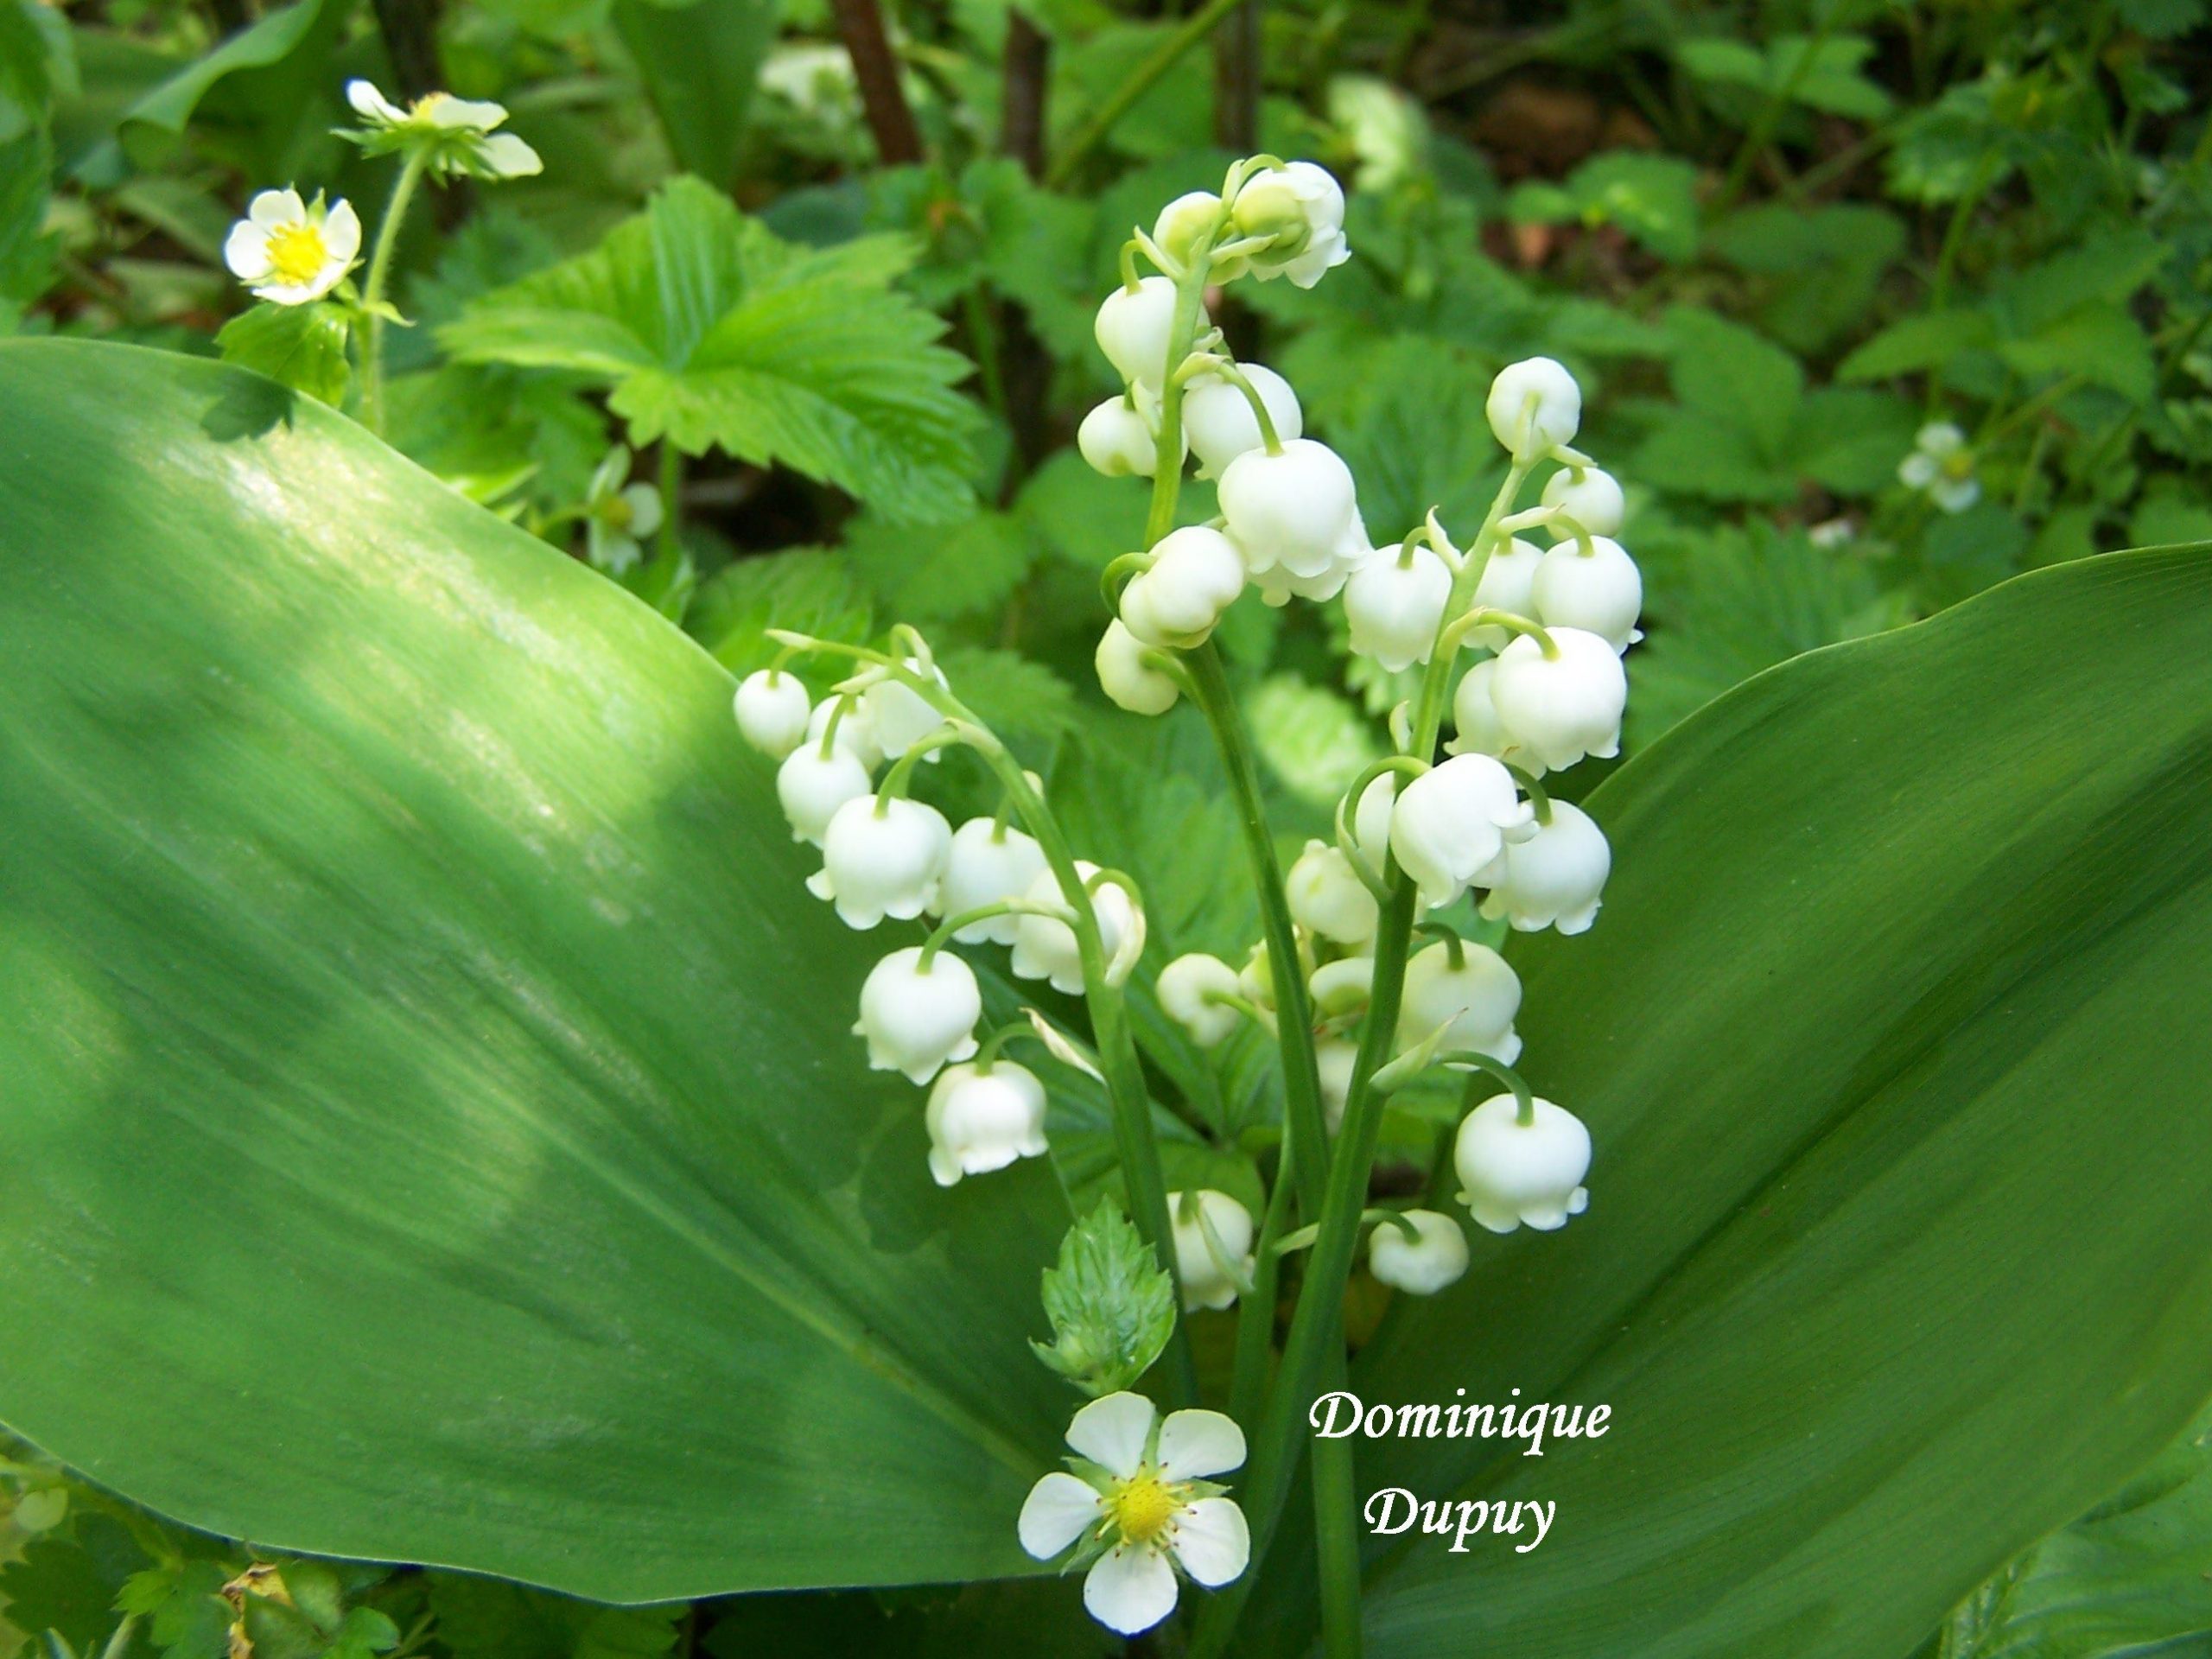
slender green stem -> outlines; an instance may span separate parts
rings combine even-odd
[[[401,228],[427,160],[427,150],[415,149],[405,155],[379,226],[363,287],[362,405],[365,425],[380,436],[385,429],[385,381],[383,367],[383,336],[385,320],[380,310],[386,301],[391,268]]]
[[[1294,1179],[1287,1162],[1291,1154],[1287,1140],[1255,1249],[1254,1289],[1240,1301],[1230,1401],[1230,1414],[1241,1423],[1255,1421],[1267,1381],[1267,1366],[1272,1348],[1281,1258],[1277,1244],[1287,1222]]]
[[[664,435],[658,447],[658,491],[661,497],[662,518],[656,543],[657,556],[672,569],[681,552],[681,528],[683,455],[673,442]]]
[[[1208,0],[1156,48],[1105,101],[1074,137],[1049,169],[1046,182],[1051,189],[1063,187],[1109,134],[1122,117],[1192,49],[1244,0]]]
[[[1359,1505],[1351,1441],[1341,1440],[1315,1440],[1311,1454],[1323,1648],[1326,1659],[1357,1659],[1362,1649],[1360,1618],[1361,1567],[1357,1519]],[[1341,1301],[1339,1298],[1338,1330],[1331,1344],[1325,1387],[1330,1392],[1344,1389],[1349,1377],[1341,1332]]]

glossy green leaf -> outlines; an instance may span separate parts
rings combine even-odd
[[[2021,578],[1921,626],[1801,657],[1712,703],[1601,785],[1586,803],[1617,849],[1605,906],[1590,934],[1523,948],[1522,1068],[1537,1091],[1585,1116],[1596,1143],[1589,1211],[1557,1235],[1477,1236],[1472,1271],[1454,1290],[1412,1306],[1353,1377],[1369,1401],[1609,1403],[1611,1431],[1529,1455],[1484,1439],[1358,1441],[1360,1491],[1399,1484],[1426,1497],[1556,1503],[1549,1537],[1523,1554],[1509,1540],[1370,1539],[1370,1654],[1552,1659],[1568,1653],[1656,1659],[1898,1659],[2005,1559],[2106,1496],[2168,1442],[2212,1391],[2212,1120],[2203,1092],[2212,1041],[2212,550],[2196,546],[2088,560]],[[1271,1610],[1287,1629],[1304,1625],[1294,1541]]]
[[[763,59],[774,37],[778,10],[768,0],[613,0],[610,19],[636,64],[646,94],[680,168],[725,187],[734,181],[747,118]]]
[[[10,1173],[0,1217],[0,1420],[94,1478],[181,1520],[273,1548],[461,1566],[613,1599],[652,1599],[766,1586],[950,1580],[1026,1571],[1012,1523],[1028,1483],[1055,1462],[1068,1395],[1030,1356],[1039,1272],[1052,1260],[1068,1211],[1040,1161],[942,1192],[927,1176],[918,1092],[865,1066],[848,1027],[866,968],[893,940],[849,933],[809,896],[764,763],[733,735],[728,673],[643,605],[450,491],[323,407],[236,368],[120,346],[19,340],[1,345],[0,791],[0,1132]]]

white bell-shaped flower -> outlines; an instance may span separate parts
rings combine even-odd
[[[1117,286],[1100,306],[1094,327],[1097,345],[1126,381],[1160,388],[1173,366],[1166,360],[1172,340],[1176,292],[1174,283],[1162,275],[1143,277],[1135,290]]]
[[[1608,759],[1618,753],[1620,725],[1627,695],[1626,676],[1610,641],[1584,630],[1564,626],[1548,630],[1557,655],[1547,658],[1537,639],[1516,638],[1497,658],[1490,684],[1491,700],[1505,730],[1551,771],[1562,770],[1588,755]]]
[[[1378,923],[1378,906],[1373,893],[1358,879],[1343,850],[1331,843],[1312,838],[1285,877],[1286,897],[1292,915],[1298,924],[1320,937],[1346,945],[1361,945],[1375,937]]]
[[[1150,423],[1126,396],[1101,402],[1086,415],[1077,430],[1077,449],[1086,462],[1105,477],[1135,476],[1149,479],[1154,475],[1156,465],[1156,435]]]
[[[896,757],[944,724],[946,718],[912,686],[894,678],[884,677],[869,683],[863,695],[863,702],[875,739],[887,757]],[[904,660],[905,670],[943,690],[950,689],[942,671],[911,656]],[[934,752],[929,759],[939,758]]]
[[[841,918],[855,929],[872,929],[887,916],[910,920],[934,906],[948,854],[950,833],[945,819],[933,807],[903,798],[859,797],[841,806],[829,822],[823,842],[824,867],[808,880],[810,892],[833,902]]]
[[[1018,978],[1046,980],[1054,988],[1071,995],[1082,993],[1084,986],[1081,954],[1076,933],[1069,924],[1052,916],[1024,915],[1018,918],[1009,966]],[[1098,929],[1103,955],[1110,962],[1135,918],[1128,893],[1119,885],[1105,884],[1090,897]],[[1055,874],[1047,868],[1033,880],[1025,897],[1035,902],[1064,905],[1067,902]],[[1074,868],[1085,883],[1098,873],[1098,866],[1078,859]]]
[[[1541,823],[1529,840],[1507,848],[1503,875],[1492,883],[1481,905],[1481,913],[1491,919],[1506,918],[1516,931],[1531,931],[1552,925],[1562,935],[1580,934],[1592,926],[1611,868],[1610,847],[1601,830],[1580,806],[1555,800],[1549,804],[1549,823]],[[1512,1056],[1498,1055],[1510,1065]]]
[[[965,1175],[985,1173],[1007,1166],[1019,1159],[1040,1155],[1048,1151],[1045,1128],[1046,1095],[1040,1080],[1027,1068],[1005,1059],[995,1059],[988,1071],[965,1063],[948,1065],[937,1078],[925,1109],[925,1125],[930,1141],[929,1169],[939,1186],[953,1186]]]
[[[1507,728],[1497,714],[1491,690],[1497,667],[1496,660],[1485,660],[1471,665],[1462,677],[1453,696],[1453,719],[1456,735],[1445,745],[1450,753],[1486,754],[1539,778],[1548,770],[1542,760]]]
[[[834,741],[826,757],[818,741],[809,740],[791,753],[779,768],[777,780],[778,798],[796,840],[820,846],[836,814],[845,805],[861,798],[872,798],[874,790],[868,770],[849,749]]]
[[[1217,498],[1229,530],[1255,576],[1278,567],[1293,577],[1321,577],[1343,562],[1346,537],[1357,518],[1356,486],[1349,468],[1332,449],[1312,439],[1286,441],[1279,455],[1257,448],[1237,456],[1222,473]]]
[[[1265,942],[1260,942],[1252,947],[1244,967],[1239,972],[1238,982],[1244,995],[1256,1006],[1271,1012],[1277,1007],[1277,991],[1270,954]]]
[[[863,697],[839,696],[826,697],[813,709],[807,723],[805,736],[809,743],[817,747],[833,719],[836,721],[832,745],[851,754],[871,773],[885,759],[884,749],[877,736],[874,723]]]
[[[925,961],[922,946],[909,946],[893,952],[877,963],[863,983],[855,1033],[867,1039],[871,1070],[901,1071],[917,1084],[926,1084],[947,1062],[967,1059],[977,1052],[973,1029],[982,1015],[981,995],[973,971],[964,961],[945,950]]]
[[[1383,772],[1370,781],[1353,806],[1351,826],[1352,844],[1376,875],[1385,873],[1389,849],[1389,830],[1400,779],[1395,772]]]
[[[1461,1224],[1451,1217],[1423,1208],[1403,1212],[1419,1235],[1418,1242],[1408,1238],[1399,1226],[1388,1221],[1376,1225],[1370,1235],[1369,1254],[1370,1270],[1379,1282],[1414,1295],[1433,1295],[1459,1281],[1465,1274],[1471,1255]]]
[[[1348,1038],[1336,1037],[1318,1041],[1315,1049],[1317,1075],[1326,1131],[1332,1135],[1340,1131],[1357,1065],[1358,1045]]]
[[[1110,621],[1094,655],[1094,664],[1102,689],[1109,700],[1126,711],[1144,715],[1159,715],[1172,708],[1180,695],[1175,680],[1143,660],[1146,652],[1153,649],[1136,639],[1119,618]]]
[[[1443,1027],[1442,1051],[1471,1051],[1510,1065],[1518,1058],[1522,1045],[1512,1026],[1523,995],[1516,974],[1496,951],[1477,943],[1463,943],[1459,966],[1452,966],[1449,944],[1440,941],[1414,954],[1405,970],[1398,1036],[1402,1047],[1412,1047]]]
[[[1643,597],[1640,574],[1632,558],[1618,543],[1605,536],[1594,536],[1586,554],[1578,541],[1561,542],[1545,554],[1536,573],[1532,593],[1537,619],[1547,626],[1578,628],[1605,638],[1618,653],[1643,636],[1636,626]]]
[[[933,913],[948,918],[1024,895],[1047,863],[1039,842],[1018,828],[979,816],[964,823],[951,835]],[[1009,913],[961,926],[952,936],[957,942],[1012,944],[1019,918]]]
[[[1238,973],[1225,962],[1207,953],[1188,953],[1173,959],[1161,969],[1155,986],[1156,995],[1163,1011],[1201,1048],[1213,1048],[1232,1035],[1244,1017],[1241,1010],[1215,999],[1242,995]]]
[[[1617,536],[1625,517],[1625,502],[1621,486],[1611,474],[1596,467],[1562,467],[1548,480],[1540,496],[1543,505],[1559,509],[1591,536]],[[1562,540],[1573,532],[1564,528],[1554,528],[1553,536]]]
[[[1587,1192],[1583,1185],[1592,1155],[1587,1128],[1570,1112],[1541,1097],[1535,1099],[1533,1122],[1522,1125],[1515,1096],[1504,1093],[1488,1099],[1471,1111],[1458,1130],[1453,1159],[1463,1190],[1459,1195],[1478,1224],[1494,1233],[1509,1233],[1522,1224],[1541,1230],[1554,1230],[1587,1206]]]
[[[1525,538],[1515,537],[1493,551],[1484,565],[1472,598],[1474,605],[1524,617],[1534,617],[1534,585],[1545,550]],[[1464,636],[1467,645],[1495,652],[1502,650],[1512,635],[1503,627],[1491,626],[1474,627]]]
[[[1233,222],[1239,237],[1268,237],[1273,245],[1249,255],[1251,271],[1263,282],[1287,276],[1297,288],[1312,289],[1328,270],[1349,259],[1350,251],[1342,230],[1344,206],[1342,188],[1332,174],[1314,162],[1300,161],[1256,173],[1240,188],[1233,207]]]
[[[779,761],[787,756],[804,741],[812,709],[804,684],[793,673],[766,668],[747,675],[737,686],[734,700],[734,716],[741,734],[753,748]]]
[[[1251,1251],[1255,1230],[1253,1217],[1242,1204],[1226,1193],[1209,1189],[1196,1193],[1196,1213],[1185,1220],[1184,1194],[1172,1192],[1167,1198],[1184,1311],[1226,1308],[1238,1298],[1238,1278],[1249,1276],[1255,1262]],[[1205,1237],[1205,1226],[1210,1226],[1220,1249],[1218,1255]]]
[[[1399,864],[1418,884],[1422,902],[1433,908],[1452,902],[1499,860],[1508,839],[1523,839],[1534,830],[1531,810],[1502,764],[1491,757],[1469,754],[1452,757],[1401,788],[1390,819],[1389,846]]]
[[[1201,526],[1188,526],[1171,531],[1154,547],[1152,566],[1130,580],[1122,590],[1119,611],[1124,626],[1140,643],[1163,648],[1185,649],[1202,644],[1243,589],[1246,572],[1238,547],[1218,531]]]
[[[1213,192],[1199,190],[1184,194],[1167,203],[1156,218],[1152,237],[1155,245],[1174,260],[1187,262],[1194,252],[1198,238],[1215,223],[1221,207],[1221,198]],[[1226,274],[1216,272],[1217,280],[1229,280]]]
[[[1429,659],[1448,600],[1452,579],[1449,568],[1433,549],[1416,543],[1408,549],[1376,549],[1349,579],[1342,594],[1352,650],[1395,671]]]
[[[1308,978],[1309,996],[1316,1016],[1325,1019],[1349,1014],[1366,1007],[1371,1002],[1374,963],[1370,956],[1344,957],[1318,967]]]
[[[1539,356],[1510,365],[1495,378],[1484,409],[1496,439],[1518,460],[1533,461],[1572,441],[1579,429],[1581,404],[1580,388],[1567,369],[1554,359]]]
[[[1262,448],[1263,440],[1256,416],[1243,391],[1224,377],[1217,374],[1195,377],[1185,388],[1181,415],[1190,449],[1199,456],[1201,478],[1216,478],[1241,454]],[[1287,443],[1302,435],[1302,410],[1290,383],[1274,371],[1255,363],[1242,363],[1238,369],[1260,397],[1280,442]]]

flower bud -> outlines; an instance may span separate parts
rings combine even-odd
[[[1315,1014],[1324,1019],[1349,1014],[1366,1007],[1371,1001],[1374,965],[1372,957],[1350,957],[1316,968],[1309,980],[1309,993]]]
[[[1541,498],[1542,505],[1560,509],[1591,536],[1617,536],[1624,519],[1625,505],[1622,487],[1610,474],[1593,467],[1579,467],[1569,466],[1554,474],[1545,484]],[[1552,532],[1555,538],[1564,540],[1572,532],[1556,526]]]
[[[1417,543],[1408,550],[1376,548],[1344,588],[1344,607],[1350,626],[1351,649],[1395,672],[1429,659],[1452,588],[1452,573],[1433,549]]]
[[[1422,1208],[1403,1212],[1420,1236],[1418,1243],[1408,1239],[1399,1226],[1388,1221],[1375,1226],[1370,1240],[1369,1256],[1371,1273],[1379,1282],[1411,1294],[1431,1296],[1460,1280],[1467,1269],[1471,1255],[1460,1224],[1447,1216]]]
[[[1211,191],[1192,191],[1178,197],[1163,207],[1154,226],[1153,242],[1172,259],[1188,264],[1199,236],[1211,226],[1221,208],[1221,198]],[[1227,280],[1233,273],[1217,273],[1217,280]]]
[[[1277,1007],[1277,991],[1270,955],[1265,942],[1252,946],[1245,965],[1239,974],[1239,985],[1247,999],[1257,1006],[1272,1013]]]
[[[1204,953],[1189,953],[1173,959],[1160,971],[1154,988],[1162,1009],[1201,1048],[1211,1048],[1230,1038],[1244,1017],[1242,1011],[1213,999],[1242,994],[1237,973],[1220,958]]]
[[[1474,605],[1534,619],[1534,582],[1544,553],[1535,543],[1516,537],[1493,551],[1484,566],[1472,598]],[[1497,652],[1513,635],[1501,626],[1487,626],[1471,629],[1464,636],[1466,645]]]
[[[909,946],[890,953],[876,964],[863,984],[855,1033],[867,1039],[871,1070],[901,1071],[917,1084],[927,1084],[948,1061],[967,1059],[977,1052],[973,1030],[982,1014],[980,992],[973,972],[964,960],[942,950],[925,963],[921,946]]]
[[[1373,872],[1379,875],[1386,870],[1390,820],[1395,808],[1399,777],[1395,772],[1383,772],[1370,780],[1352,808],[1351,828],[1352,843]]]
[[[1581,404],[1580,389],[1570,373],[1553,359],[1536,357],[1510,365],[1495,378],[1486,402],[1486,416],[1497,441],[1517,460],[1533,461],[1572,441],[1579,429]]]
[[[963,823],[951,836],[933,912],[947,918],[1024,894],[1039,873],[1046,868],[1046,858],[1037,842],[1020,829],[981,816]],[[1013,944],[1018,917],[1002,914],[961,927],[952,936],[957,942]]]
[[[945,724],[945,716],[913,688],[894,678],[883,677],[870,683],[863,694],[864,704],[875,737],[887,757],[896,757]],[[904,660],[905,670],[942,690],[950,689],[942,671],[911,656]],[[939,758],[934,752],[929,759]]]
[[[817,747],[833,717],[837,722],[832,741],[833,747],[850,753],[871,773],[886,758],[863,696],[841,695],[825,698],[816,706],[808,721],[805,736],[809,743]]]
[[[1096,320],[1095,334],[1100,348],[1126,381],[1160,387],[1173,367],[1166,360],[1172,342],[1173,313],[1177,298],[1174,283],[1164,276],[1142,277],[1136,290],[1117,286],[1102,303]]]
[[[1241,387],[1218,374],[1194,377],[1185,392],[1181,416],[1189,447],[1200,457],[1199,477],[1217,477],[1237,456],[1264,446],[1255,413]],[[1302,411],[1294,391],[1282,376],[1258,363],[1246,363],[1237,365],[1265,406],[1279,441],[1286,443],[1302,435]]]
[[[1140,643],[1163,648],[1190,648],[1205,641],[1224,613],[1243,591],[1246,576],[1243,560],[1236,544],[1219,531],[1198,525],[1170,531],[1153,550],[1154,563],[1124,587],[1120,607],[1122,624]]]
[[[812,710],[804,684],[793,673],[768,668],[753,672],[739,683],[734,697],[734,715],[741,732],[747,743],[761,753],[781,761],[803,741]]]
[[[1582,1184],[1591,1162],[1591,1141],[1586,1126],[1572,1114],[1545,1099],[1535,1099],[1533,1122],[1520,1124],[1515,1096],[1506,1094],[1491,1097],[1471,1111],[1458,1130],[1454,1152],[1456,1169],[1464,1191],[1459,1195],[1477,1223],[1493,1233],[1509,1233],[1522,1224],[1541,1230],[1554,1230],[1586,1208],[1588,1193]]]
[[[868,768],[848,747],[833,742],[830,753],[824,758],[819,743],[810,739],[791,752],[778,768],[777,786],[779,804],[792,829],[794,840],[820,846],[836,812],[856,798],[873,797],[874,788]]]
[[[1285,879],[1286,897],[1293,918],[1301,925],[1322,938],[1344,944],[1358,945],[1374,938],[1378,924],[1378,905],[1373,894],[1359,880],[1343,851],[1332,844],[1314,838],[1309,841]]]
[[[1491,700],[1503,728],[1549,770],[1559,771],[1589,755],[1608,759],[1618,752],[1620,724],[1627,696],[1626,676],[1609,640],[1573,626],[1548,629],[1557,657],[1545,657],[1539,641],[1529,636],[1515,639],[1497,659],[1490,683]]]
[[[1481,913],[1491,919],[1507,918],[1516,931],[1531,931],[1552,925],[1564,935],[1580,934],[1592,926],[1611,868],[1610,848],[1602,831],[1583,810],[1569,803],[1553,801],[1548,823],[1540,823],[1533,836],[1506,849],[1503,875],[1494,882],[1482,900]],[[1510,1064],[1511,1056],[1497,1056]]]
[[[1084,990],[1083,963],[1077,938],[1070,924],[1051,916],[1024,915],[1018,918],[1010,966],[1016,977],[1046,980],[1057,989],[1073,995]],[[1128,893],[1119,885],[1104,884],[1089,899],[1100,935],[1102,955],[1110,963],[1135,918]],[[1067,904],[1055,873],[1046,868],[1033,880],[1025,896],[1039,903]],[[1085,883],[1098,873],[1098,866],[1078,859],[1074,868]]]
[[[1084,417],[1077,431],[1077,448],[1084,461],[1096,471],[1108,477],[1135,476],[1149,479],[1154,475],[1156,459],[1156,435],[1145,418],[1125,397],[1110,398],[1096,405]]]
[[[1496,951],[1477,943],[1463,944],[1459,967],[1452,966],[1449,944],[1439,941],[1415,954],[1406,968],[1399,1027],[1400,1046],[1410,1049],[1442,1027],[1448,1027],[1439,1046],[1444,1050],[1472,1051],[1510,1066],[1519,1056],[1522,1044],[1512,1027],[1522,998],[1522,987],[1515,972]]]
[[[1417,881],[1422,902],[1433,908],[1452,902],[1499,859],[1508,839],[1522,839],[1534,829],[1531,810],[1502,764],[1491,757],[1472,754],[1452,757],[1403,785],[1389,819],[1389,845],[1400,866]]]
[[[1041,1155],[1048,1150],[1045,1130],[1046,1093],[1037,1076],[1018,1064],[998,1058],[987,1071],[969,1064],[950,1065],[937,1078],[925,1108],[925,1124],[931,1143],[928,1167],[939,1186],[955,1185],[964,1175],[985,1173],[1007,1166],[1020,1158]]]
[[[1255,1229],[1251,1215],[1239,1202],[1224,1192],[1208,1189],[1196,1193],[1197,1215],[1185,1220],[1185,1195],[1178,1191],[1167,1196],[1184,1311],[1226,1308],[1237,1300],[1239,1276],[1249,1276],[1254,1264],[1251,1248]],[[1226,1261],[1218,1258],[1205,1236],[1199,1216],[1211,1226]]]
[[[1619,543],[1605,536],[1594,536],[1586,555],[1578,541],[1561,542],[1543,556],[1532,588],[1536,617],[1548,627],[1576,627],[1604,638],[1618,653],[1643,636],[1636,626],[1643,598],[1640,574],[1633,560]]]
[[[1485,660],[1471,665],[1463,676],[1454,693],[1453,716],[1456,735],[1445,746],[1449,753],[1488,754],[1537,778],[1548,771],[1541,760],[1505,728],[1497,711],[1491,691],[1497,667],[1495,660]]]
[[[1315,1045],[1315,1061],[1325,1128],[1332,1135],[1340,1131],[1357,1065],[1358,1045],[1349,1038],[1325,1039]]]
[[[934,904],[949,846],[950,828],[937,810],[906,798],[861,796],[847,802],[831,817],[823,838],[824,867],[809,880],[808,887],[817,897],[833,901],[841,918],[855,929],[871,929],[887,915],[901,920],[914,918]]]
[[[1287,275],[1296,287],[1311,289],[1328,270],[1344,263],[1351,255],[1342,231],[1344,206],[1341,187],[1327,170],[1313,162],[1300,161],[1256,173],[1240,188],[1232,211],[1237,236],[1270,238],[1271,245],[1249,256],[1252,270],[1262,282]]]
[[[1102,688],[1109,700],[1126,711],[1149,716],[1166,713],[1179,697],[1179,690],[1174,679],[1141,660],[1148,648],[1137,639],[1118,617],[1109,623],[1094,655],[1094,665]]]
[[[1357,516],[1356,488],[1350,470],[1334,451],[1316,441],[1300,438],[1286,442],[1280,455],[1255,448],[1237,456],[1223,472],[1217,489],[1218,505],[1250,571],[1255,575],[1279,566],[1292,577],[1320,577],[1342,561],[1345,537]]]

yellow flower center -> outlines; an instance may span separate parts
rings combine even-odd
[[[1105,1507],[1124,1539],[1140,1544],[1154,1542],[1185,1504],[1179,1491],[1147,1470],[1128,1478],[1116,1482],[1105,1500]]]
[[[1940,469],[1943,475],[1953,480],[1962,480],[1971,476],[1974,467],[1974,458],[1971,451],[1961,448],[1942,458],[1940,463]]]
[[[308,222],[280,225],[269,232],[266,246],[272,273],[288,286],[310,285],[321,274],[328,260],[328,251],[321,227]]]

